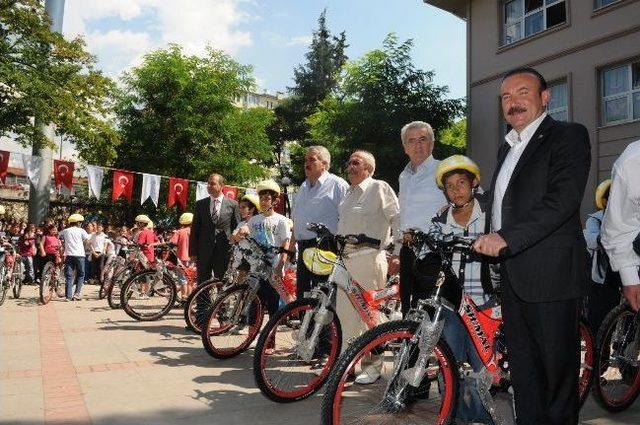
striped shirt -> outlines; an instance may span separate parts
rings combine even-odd
[[[468,237],[475,239],[484,234],[485,222],[485,213],[482,209],[477,199],[474,199],[474,207],[469,221],[466,226],[462,226],[454,220],[451,207],[446,207],[446,223],[444,220],[445,211],[435,218],[430,231],[440,231],[445,234],[450,234]],[[479,306],[484,304],[489,301],[490,296],[485,293],[482,286],[481,277],[481,263],[479,258],[471,257],[465,259],[464,280],[464,290],[473,300],[475,304]],[[452,268],[457,277],[461,267],[462,255],[459,253],[454,253],[452,261]]]

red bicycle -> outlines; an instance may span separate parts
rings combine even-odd
[[[363,334],[343,353],[329,379],[322,406],[322,424],[403,423],[422,423],[449,424],[455,419],[460,379],[475,385],[483,405],[496,424],[504,423],[497,409],[493,396],[496,392],[508,390],[510,386],[507,354],[502,329],[502,321],[497,302],[480,310],[468,295],[463,293],[458,313],[484,366],[476,373],[468,365],[459,365],[442,335],[445,318],[444,310],[456,311],[454,304],[442,295],[454,286],[462,287],[461,279],[450,279],[455,275],[451,268],[453,252],[470,253],[473,240],[447,235],[415,232],[414,245],[418,253],[425,245],[429,251],[439,254],[442,263],[433,296],[418,302],[417,308],[411,310],[405,320],[388,322],[372,329]],[[582,359],[579,390],[581,403],[586,398],[592,377],[594,354],[593,338],[586,324],[581,321]],[[377,356],[381,363],[381,378],[371,385],[356,385],[350,380],[361,362],[370,356]]]

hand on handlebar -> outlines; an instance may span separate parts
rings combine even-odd
[[[496,233],[489,233],[489,234],[480,236],[473,245],[473,249],[478,253],[493,257],[499,257],[503,249],[508,248],[507,244],[500,234]]]

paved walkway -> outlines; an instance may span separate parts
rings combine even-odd
[[[318,424],[320,395],[299,403],[278,405],[267,400],[255,389],[251,368],[251,351],[229,361],[218,361],[209,357],[203,349],[199,337],[186,331],[180,310],[175,310],[162,321],[142,323],[131,320],[124,312],[111,310],[105,300],[97,300],[97,286],[87,286],[84,301],[70,303],[55,301],[46,306],[37,305],[37,287],[26,286],[21,300],[7,299],[0,310],[0,423],[5,424],[186,424],[192,425],[205,424]],[[589,399],[582,412],[582,424],[640,424],[640,400],[628,411],[618,415],[606,414]]]

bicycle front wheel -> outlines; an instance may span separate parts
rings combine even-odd
[[[132,318],[139,321],[152,321],[160,319],[168,313],[174,305],[177,297],[177,292],[175,283],[170,276],[165,273],[158,275],[158,270],[145,270],[130,277],[122,287],[120,300],[123,310]]]
[[[412,367],[416,360],[418,352],[417,345],[410,342],[417,330],[419,324],[409,321],[391,321],[373,328],[361,335],[340,357],[329,378],[323,399],[321,411],[321,421],[322,425],[353,424],[450,424],[455,416],[458,393],[458,379],[456,363],[449,347],[442,339],[437,343],[429,359],[426,375],[417,389],[401,382],[400,373]],[[371,384],[365,385],[354,383],[353,378],[358,369],[373,368],[380,373],[380,378]]]
[[[314,315],[317,311],[318,300],[308,298],[292,302],[276,313],[269,321],[261,333],[257,343],[254,355],[254,377],[257,385],[265,396],[276,402],[291,402],[301,400],[310,396],[318,390],[325,382],[340,353],[341,347],[341,327],[337,316],[334,311],[329,311],[330,321],[321,328],[316,344],[312,347],[303,347],[312,333],[316,322],[311,320],[304,339],[300,335],[300,326],[306,314]],[[303,358],[301,349],[312,352]]]
[[[8,282],[6,281],[7,277],[6,275],[7,273],[6,265],[4,263],[0,263],[0,306],[4,303],[8,290]]]
[[[581,407],[587,399],[591,385],[592,385],[595,357],[595,343],[593,335],[589,327],[585,321],[581,319],[579,325],[581,352],[581,360],[579,376],[579,406]]]
[[[40,302],[44,305],[49,303],[52,299],[55,293],[57,295],[56,288],[57,290],[57,280],[55,274],[55,265],[50,261],[45,264],[42,272],[40,284],[39,293]]]
[[[221,293],[214,305],[202,329],[201,334],[203,345],[207,352],[214,358],[225,359],[237,356],[248,348],[259,332],[264,318],[264,311],[262,303],[257,295],[252,294],[248,285],[242,284],[233,287]]]
[[[24,268],[22,262],[17,259],[15,260],[13,269],[12,278],[13,282],[12,283],[13,295],[15,299],[21,298],[20,297],[23,284],[24,274]]]
[[[595,364],[596,378],[592,392],[597,403],[603,408],[611,412],[619,412],[624,410],[634,403],[640,392],[640,315],[632,311],[628,304],[624,303],[611,311],[605,318],[598,332],[598,351]]]

